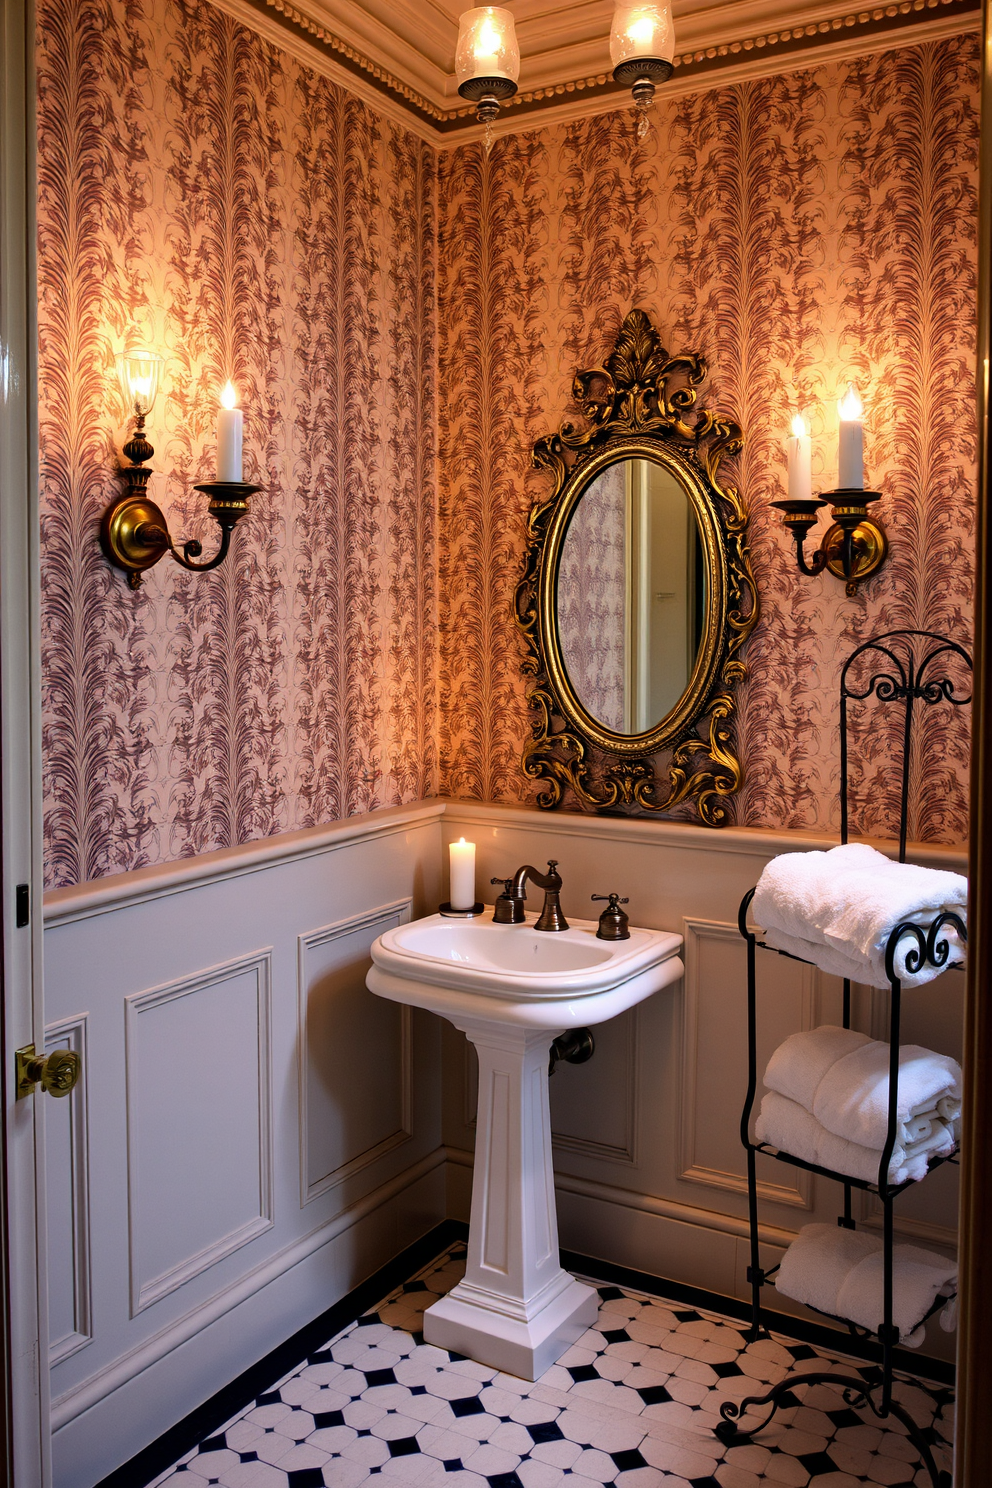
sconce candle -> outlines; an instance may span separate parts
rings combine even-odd
[[[856,389],[852,383],[838,405],[840,417],[838,455],[838,489],[864,489],[863,437],[863,404]]]
[[[236,406],[236,393],[233,385],[229,380],[221,395],[222,408],[218,416],[217,429],[217,482],[241,483],[243,474],[242,448],[243,440],[243,414]]]
[[[788,466],[788,495],[790,500],[810,501],[812,491],[811,460],[811,439],[808,433],[806,424],[802,416],[796,415],[792,422],[792,435],[787,442]]]
[[[476,848],[474,843],[470,843],[461,838],[458,842],[449,844],[449,879],[450,883],[449,902],[452,909],[458,911],[471,911],[475,904],[475,862]]]

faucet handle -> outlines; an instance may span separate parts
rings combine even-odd
[[[617,893],[606,895],[591,895],[593,902],[608,900],[608,905],[600,917],[597,937],[606,940],[622,940],[630,938],[628,915],[618,906],[630,902],[628,897],[621,898]]]
[[[490,880],[493,885],[499,884],[503,885],[503,893],[497,898],[494,908],[493,921],[498,924],[521,924],[525,922],[523,896],[515,896],[513,892],[514,879],[495,877]]]

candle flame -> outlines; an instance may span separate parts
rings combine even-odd
[[[793,417],[791,426],[793,437],[800,438],[805,437],[809,434],[804,418],[798,414]]]
[[[502,35],[496,28],[491,20],[487,17],[483,22],[476,36],[474,47],[474,54],[477,59],[493,56],[500,52],[502,45]]]
[[[466,845],[466,841],[464,837],[462,836],[459,840],[459,844],[457,845]]]
[[[631,42],[637,46],[646,47],[654,40],[654,20],[649,16],[643,16],[634,20],[627,28],[627,35]]]
[[[842,421],[860,421],[863,416],[863,403],[857,390],[852,382],[844,396],[838,403],[839,414]]]
[[[222,406],[226,409],[234,409],[237,403],[237,394],[232,382],[228,381],[221,394],[220,399]]]

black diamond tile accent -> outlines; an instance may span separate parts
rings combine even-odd
[[[591,1380],[599,1379],[598,1371],[591,1365],[581,1365],[583,1366],[567,1367],[567,1371],[575,1383]]]
[[[367,1387],[372,1388],[384,1385],[397,1383],[393,1368],[364,1371]]]
[[[392,1458],[416,1454],[420,1454],[420,1447],[416,1437],[410,1437],[390,1440],[387,1444]]]
[[[489,1476],[487,1480],[491,1488],[525,1488],[515,1470],[510,1472]]]
[[[260,1395],[256,1400],[255,1405],[259,1407],[282,1403],[281,1396],[277,1390]]]
[[[410,1293],[420,1291],[428,1291],[425,1283],[421,1280],[415,1280],[404,1284],[402,1289],[404,1293]]]
[[[468,1356],[461,1355],[460,1353],[453,1351],[448,1351],[448,1357],[451,1362],[461,1362],[466,1360]]]
[[[648,1466],[647,1461],[637,1449],[628,1449],[609,1454],[620,1471],[626,1471]]]
[[[315,1429],[324,1429],[339,1426],[345,1424],[343,1413],[339,1410],[333,1411],[321,1412],[314,1412],[314,1417]]]
[[[668,1402],[673,1398],[664,1386],[651,1386],[638,1389],[637,1391],[645,1405]]]
[[[555,1420],[546,1422],[532,1423],[526,1425],[526,1429],[530,1435],[535,1445],[563,1439],[563,1433]]]
[[[377,1475],[381,1473],[382,1470],[380,1466],[375,1466],[369,1469],[369,1475]]]
[[[612,1344],[630,1341],[630,1334],[623,1328],[607,1331],[603,1329],[602,1336],[608,1344]]]
[[[239,1453],[240,1462],[244,1463],[258,1460],[257,1453],[253,1451],[249,1451],[251,1452]]]
[[[323,1474],[321,1470],[316,1468],[306,1468],[288,1472],[287,1476],[289,1488],[324,1488]]]
[[[418,1386],[411,1387],[409,1392],[411,1396],[419,1396],[427,1393],[426,1387],[422,1385],[416,1385]]]
[[[358,1437],[367,1437],[371,1435],[371,1429],[366,1428],[364,1429],[359,1429],[357,1432]]]
[[[709,1366],[719,1378],[723,1379],[736,1375],[741,1375],[743,1372],[740,1367],[736,1362],[731,1361],[723,1363],[713,1364]]]
[[[795,1361],[800,1361],[817,1358],[816,1351],[808,1346],[803,1345],[791,1346],[786,1345],[787,1352],[792,1356]]]
[[[619,1288],[613,1287],[603,1287],[598,1289],[599,1296],[603,1300],[615,1300],[623,1298],[625,1294]]]
[[[330,1348],[325,1348],[309,1356],[307,1361],[308,1365],[313,1365],[334,1362],[331,1353]]]
[[[443,1460],[442,1464],[446,1472],[453,1472],[463,1470],[463,1466],[461,1458]]]
[[[226,1449],[226,1436],[222,1433],[219,1435],[206,1439],[199,1444],[199,1450],[202,1454]]]
[[[460,1418],[477,1414],[485,1413],[485,1408],[477,1396],[456,1399],[449,1402],[451,1410],[455,1416]]]
[[[836,1473],[837,1466],[825,1451],[803,1455],[797,1459],[812,1477],[821,1474]]]
[[[825,1412],[837,1430],[854,1426],[860,1426],[864,1424],[860,1416],[853,1409],[846,1408]]]
[[[673,1310],[673,1314],[680,1323],[687,1323],[701,1320],[701,1316],[698,1312],[691,1310]]]
[[[176,1466],[175,1471],[178,1472],[184,1472],[188,1470],[186,1463],[181,1463]]]

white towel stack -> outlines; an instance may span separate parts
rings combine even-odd
[[[755,1129],[757,1139],[801,1159],[868,1182],[876,1182],[888,1127],[889,1045],[852,1030],[825,1026],[789,1037],[771,1056],[764,1078],[768,1093],[764,1096]],[[911,1044],[900,1047],[896,1138],[887,1179],[893,1185],[923,1179],[933,1158],[952,1153],[960,1135],[961,1071],[955,1060]]]
[[[845,1319],[876,1332],[883,1321],[883,1240],[871,1234],[822,1224],[805,1225],[788,1250],[774,1279],[777,1291],[822,1312]],[[901,1243],[893,1247],[893,1321],[900,1333],[900,1344],[917,1347],[925,1337],[923,1322],[939,1295],[953,1300],[957,1279],[957,1265],[934,1252]],[[940,1314],[941,1325],[948,1331],[954,1326],[954,1302],[950,1299]]]
[[[964,918],[967,896],[967,880],[961,875],[894,862],[865,844],[849,844],[824,852],[789,853],[775,858],[763,869],[752,903],[752,913],[768,945],[808,961],[833,974],[875,987],[889,987],[884,954],[891,931],[904,920],[927,927],[942,910],[953,910]],[[896,950],[896,970],[905,988],[921,985],[941,974],[932,964],[914,973],[906,973],[906,954],[918,947],[914,938],[905,938]],[[960,962],[965,956],[956,931],[948,925],[942,933],[952,945],[951,961]]]

